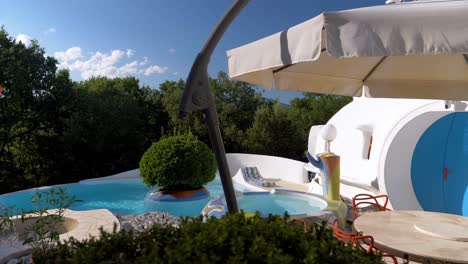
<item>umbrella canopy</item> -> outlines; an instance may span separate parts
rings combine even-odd
[[[291,90],[353,96],[436,99],[459,100],[468,100],[468,1],[437,1],[413,2],[325,13],[286,30],[227,52],[230,78],[269,88],[274,87],[279,90]]]

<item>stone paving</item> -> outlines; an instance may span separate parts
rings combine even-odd
[[[98,237],[100,233],[99,228],[101,228],[105,231],[112,232],[115,224],[117,230],[120,230],[120,224],[116,216],[106,209],[96,209],[98,210],[77,211],[67,210],[64,215],[65,217],[77,220],[80,224],[78,226],[69,232],[60,235],[60,240],[65,240],[73,236],[76,239],[81,240],[89,238],[91,236]]]
[[[64,225],[66,230],[69,231],[60,235],[60,240],[62,241],[72,237],[78,240],[83,240],[89,238],[90,236],[97,237],[100,235],[100,228],[108,232],[112,232],[115,226],[117,230],[120,230],[120,223],[116,216],[106,209],[91,210],[85,211],[75,211],[67,209],[64,213],[65,222]],[[16,232],[8,235],[3,235],[0,239],[0,264],[5,263],[19,263],[14,260],[21,257],[30,254],[31,248],[22,244],[22,241],[18,241]],[[54,210],[50,210],[48,214],[53,214]]]
[[[163,212],[150,212],[145,214],[137,215],[129,215],[115,214],[119,221],[121,225],[121,229],[129,231],[131,230],[135,234],[150,228],[155,224],[174,226],[178,226],[181,222],[181,218],[173,216],[171,214]]]

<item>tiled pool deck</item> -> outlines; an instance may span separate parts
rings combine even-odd
[[[112,232],[115,224],[118,231],[120,229],[120,225],[118,219],[109,210],[105,209],[96,209],[98,210],[79,211],[67,210],[64,215],[65,217],[77,220],[80,223],[77,227],[69,232],[60,235],[60,240],[65,240],[73,236],[76,239],[81,240],[89,238],[90,236],[97,237],[100,233],[99,229],[101,228],[105,231]]]

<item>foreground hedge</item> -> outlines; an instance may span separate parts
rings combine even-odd
[[[157,225],[147,231],[134,236],[131,232],[124,231],[111,233],[102,232],[100,239],[91,239],[84,242],[80,242],[73,239],[59,245],[54,249],[50,251],[46,259],[40,259],[34,254],[34,263],[257,263],[382,263],[380,257],[362,252],[355,247],[347,246],[334,239],[331,231],[323,226],[315,226],[304,233],[304,227],[296,224],[286,223],[277,216],[262,218],[257,215],[246,219],[243,214],[226,215],[221,219],[212,218],[203,223],[202,219],[198,218],[184,221],[179,228],[173,227],[164,227]]]

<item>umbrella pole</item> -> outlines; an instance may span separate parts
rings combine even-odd
[[[210,140],[214,152],[216,157],[219,172],[227,205],[229,213],[238,212],[238,207],[234,190],[231,176],[229,170],[224,146],[222,136],[220,131],[219,122],[215,106],[214,105],[202,112],[207,126]]]
[[[203,48],[196,58],[189,73],[180,102],[179,111],[179,117],[183,119],[188,117],[193,111],[198,110],[202,111],[207,126],[212,147],[216,157],[218,168],[229,213],[233,213],[238,212],[238,208],[234,190],[220,130],[218,117],[213,94],[210,87],[210,81],[207,70],[211,55],[216,47],[222,36],[233,20],[248,2],[250,0],[236,0],[230,8],[220,20],[208,38]]]

